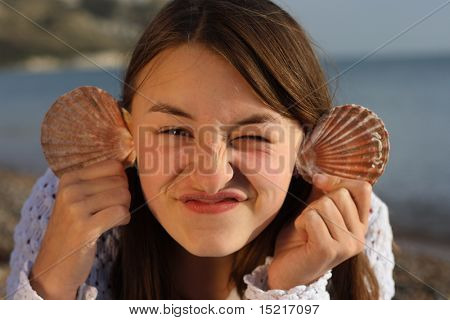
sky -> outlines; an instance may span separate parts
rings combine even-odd
[[[319,1],[307,0],[273,0],[296,18],[312,38],[317,45],[329,55],[338,56],[360,56],[371,52],[426,16],[439,7],[447,3],[443,8],[425,20],[379,51],[374,57],[399,56],[450,55],[450,1],[444,0],[385,0],[369,1],[353,0],[341,1],[323,0]]]

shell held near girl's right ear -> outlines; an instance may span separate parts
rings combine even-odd
[[[87,86],[75,89],[58,98],[45,115],[41,128],[41,144],[50,168],[59,177],[66,172],[108,159],[120,160],[126,167],[136,165],[136,152],[131,131],[131,117],[127,110],[121,108],[116,100],[104,90],[94,87]],[[389,144],[388,133],[381,119],[371,111],[361,106],[352,104],[335,107],[321,117],[312,130],[307,133],[300,148],[296,165],[296,169],[303,178],[310,183],[314,173],[326,173],[346,178],[364,180],[374,184],[384,171],[389,157]]]
[[[41,143],[44,155],[50,167],[59,178],[66,172],[109,159],[120,160],[126,167],[134,165],[136,159],[136,153],[132,136],[130,132],[130,125],[131,117],[127,110],[121,108],[116,100],[108,93],[100,88],[89,86],[84,86],[73,90],[58,98],[49,109],[44,118],[41,128]]]

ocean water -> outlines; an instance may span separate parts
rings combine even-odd
[[[359,64],[338,78],[336,104],[351,103],[360,104],[373,110],[382,118],[390,134],[391,150],[389,162],[384,174],[374,188],[375,192],[386,202],[390,209],[391,219],[396,231],[434,237],[450,243],[450,57],[446,58],[420,59],[369,60]],[[116,70],[102,71],[61,70],[57,72],[45,73],[34,73],[14,71],[0,71],[0,166],[38,174],[42,174],[47,166],[40,147],[40,125],[45,113],[57,97],[80,85],[93,85],[101,87],[115,95],[119,96],[121,72]],[[326,68],[330,78],[343,71],[358,60],[337,61],[337,70]]]
[[[339,78],[338,89],[338,104],[351,102],[363,105],[375,111],[383,120],[389,132],[391,145],[390,158],[385,172],[373,189],[389,205],[392,221],[396,231],[412,234],[416,236],[432,237],[450,244],[450,57],[430,59],[406,59],[367,61],[355,67]],[[344,70],[355,61],[339,62],[339,70]]]

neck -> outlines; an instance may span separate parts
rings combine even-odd
[[[189,299],[200,300],[207,299],[211,300],[222,299],[226,299],[230,293],[234,286],[233,282],[230,278],[234,254],[223,257],[200,257],[193,255],[187,251],[176,242],[176,249],[171,252],[175,253],[172,260],[172,270],[174,270],[174,279],[176,286],[176,290],[181,299]]]

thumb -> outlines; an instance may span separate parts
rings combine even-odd
[[[317,188],[325,192],[328,192],[333,190],[336,186],[342,182],[342,179],[336,176],[329,175],[324,173],[315,173],[313,177],[313,185]]]
[[[332,190],[335,186],[341,182],[341,178],[322,173],[317,173],[313,175],[312,182],[312,189],[307,202],[310,203],[318,199],[328,192]]]

